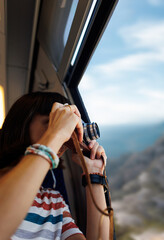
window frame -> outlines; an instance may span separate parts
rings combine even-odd
[[[95,11],[89,25],[86,33],[83,40],[77,56],[75,62],[73,66],[69,63],[69,67],[67,71],[67,73],[63,80],[63,86],[64,84],[66,91],[68,87],[68,89],[74,101],[81,113],[82,117],[82,119],[86,122],[90,122],[89,116],[86,109],[81,95],[79,91],[78,86],[86,69],[97,46],[102,36],[111,17],[118,2],[118,0],[114,0],[110,1],[108,0],[104,0],[102,1],[98,1],[97,4]]]

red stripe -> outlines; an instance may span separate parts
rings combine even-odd
[[[48,204],[46,202],[38,203],[35,199],[32,205],[33,206],[35,206],[39,208],[43,208],[45,210],[49,210],[53,208],[55,210],[62,208],[66,207],[65,206],[62,202],[54,203],[50,202],[52,203]]]
[[[41,193],[37,193],[37,198],[39,198],[43,200],[45,196],[46,197],[49,199],[52,198],[57,198],[61,197],[63,199],[60,193],[55,194],[51,193],[48,193],[46,192],[42,194]]]
[[[63,214],[63,218],[68,217],[72,218],[71,214],[69,213],[71,212],[64,211]]]
[[[72,223],[74,222],[69,222],[71,223],[64,224],[62,228],[62,233],[63,233],[69,229],[76,228],[77,228],[76,224]]]

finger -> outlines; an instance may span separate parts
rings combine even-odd
[[[82,119],[78,117],[79,119],[79,120],[76,126],[77,131],[78,135],[78,138],[81,143],[83,140],[83,128],[81,120]]]
[[[91,150],[96,142],[96,140],[91,140],[91,141],[88,146]]]
[[[104,168],[106,166],[107,158],[106,154],[105,153],[104,151],[102,154],[102,156],[104,164]]]
[[[81,115],[76,105],[66,105],[66,107],[70,106],[72,112],[76,114],[77,116],[81,118]]]
[[[105,155],[105,151],[103,147],[99,145],[97,149],[96,156],[97,159],[100,159],[102,155],[102,153],[105,157],[104,153]]]
[[[78,138],[81,143],[83,140],[83,128],[81,119],[81,115],[79,111],[75,105],[71,105],[65,104],[66,105],[56,102],[55,102],[52,107],[51,113],[50,114],[54,113],[56,110],[60,108],[60,109],[64,109],[66,112],[70,112],[69,111],[73,114],[75,114],[75,116],[79,119],[76,119],[77,123],[76,127],[78,134]]]
[[[52,107],[51,112],[51,113],[55,112],[58,108],[63,107],[63,104],[56,102],[55,102]]]
[[[56,102],[52,105],[51,111],[49,115],[49,125],[51,125],[53,121],[54,115],[57,110],[57,109],[62,108],[60,107],[64,105],[63,104]]]
[[[91,150],[91,154],[90,157],[92,160],[96,158],[96,156],[97,150],[99,145],[98,142],[95,142],[95,143]]]

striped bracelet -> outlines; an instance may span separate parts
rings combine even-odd
[[[53,169],[57,168],[57,167],[59,163],[59,159],[57,155],[53,150],[48,147],[44,145],[38,144],[35,144],[28,146],[25,152],[25,155],[32,154],[38,155],[42,157],[50,163],[51,167],[51,169]]]

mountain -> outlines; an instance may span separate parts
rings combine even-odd
[[[153,145],[145,150],[144,151],[120,157],[117,161],[111,160],[110,164],[106,167],[110,168],[107,170],[108,174],[109,182],[111,189],[112,197],[112,201],[113,207],[115,211],[117,239],[120,240],[127,239],[125,240],[136,239],[142,239],[141,237],[135,239],[135,234],[143,234],[146,230],[150,231],[154,230],[161,234],[163,228],[164,222],[164,153],[164,135]],[[147,239],[151,240],[152,239],[149,237],[142,238]],[[162,237],[157,239],[163,239],[164,234]]]
[[[118,158],[122,155],[124,154],[143,151],[145,149],[155,143],[155,141],[161,137],[164,133],[164,122],[158,124],[136,125],[129,125],[103,126],[99,126],[100,130],[100,139],[97,141],[105,148],[107,156],[113,159],[117,159]]]

